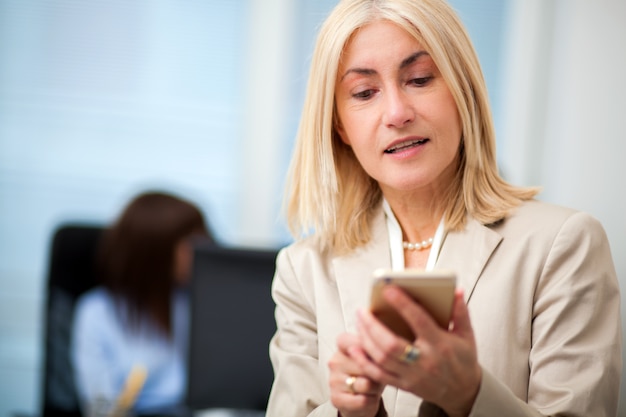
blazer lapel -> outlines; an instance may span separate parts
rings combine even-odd
[[[332,261],[347,331],[356,331],[356,310],[368,306],[372,279],[372,272],[378,268],[389,268],[391,263],[388,240],[388,234],[383,210],[379,209],[372,223],[372,239],[367,245],[347,255],[335,257]],[[451,269],[457,273],[458,285],[465,290],[465,301],[469,301],[476,284],[488,260],[503,238],[499,233],[469,217],[465,228],[461,231],[447,233],[436,264],[436,268]]]
[[[379,209],[372,222],[372,238],[366,246],[360,248],[345,256],[336,257],[332,260],[346,328],[350,332],[356,332],[356,311],[361,308],[366,308],[369,304],[370,290],[373,271],[378,268],[389,268],[391,264],[386,224],[383,210]]]
[[[468,302],[474,289],[479,277],[492,253],[497,247],[502,240],[502,236],[488,227],[481,224],[469,216],[466,227],[462,231],[456,232],[449,232],[445,238],[436,265],[437,268],[454,270],[457,274],[458,286],[463,288],[465,292],[465,301]]]
[[[367,245],[346,256],[335,257],[332,261],[346,328],[347,332],[356,332],[356,310],[368,307],[373,271],[378,268],[390,268],[391,262],[387,227],[382,207],[377,213],[372,223],[372,239]],[[502,239],[500,235],[469,217],[465,230],[458,232],[450,232],[446,235],[436,264],[437,268],[454,269],[457,273],[458,285],[465,289],[465,297],[467,302],[487,261]],[[421,402],[420,398],[388,386],[383,394],[389,415],[394,415],[401,410],[415,410],[416,415]],[[420,415],[435,415],[421,410]]]

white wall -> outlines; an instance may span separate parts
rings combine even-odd
[[[603,223],[609,238],[622,294],[622,325],[626,324],[626,219],[626,45],[626,0],[515,0],[510,15],[511,31],[507,48],[507,76],[503,100],[505,116],[503,165],[515,183],[544,186],[540,199],[588,211]],[[626,383],[621,386],[620,416],[626,416]]]
[[[251,23],[248,32],[246,62],[253,63],[254,70],[248,72],[247,83],[246,107],[244,129],[245,146],[242,163],[245,173],[240,179],[243,192],[239,195],[238,207],[240,207],[238,241],[257,246],[275,243],[271,238],[274,234],[279,218],[278,209],[282,193],[281,168],[284,157],[282,153],[276,151],[282,148],[283,139],[287,131],[284,115],[289,111],[289,84],[285,82],[289,77],[293,37],[288,35],[294,32],[295,5],[292,0],[252,0],[250,9]]]

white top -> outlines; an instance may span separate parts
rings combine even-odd
[[[386,199],[383,199],[383,209],[385,213],[388,227],[390,252],[391,256],[391,266],[393,270],[401,270],[405,269],[405,264],[402,231],[400,226],[393,212]],[[426,267],[425,270],[432,270],[435,265],[443,242],[444,234],[444,222],[442,218],[439,224],[434,237]]]

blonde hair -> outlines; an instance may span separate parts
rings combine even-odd
[[[286,217],[291,231],[296,238],[314,230],[326,247],[344,254],[370,241],[370,218],[382,197],[380,187],[362,168],[350,148],[341,141],[335,127],[337,120],[334,99],[337,72],[345,45],[359,28],[377,20],[388,20],[405,29],[428,51],[442,75],[455,100],[462,125],[462,134],[458,170],[452,185],[446,192],[445,222],[447,230],[458,230],[464,226],[468,213],[484,225],[499,221],[523,201],[530,199],[538,192],[537,188],[514,187],[502,179],[497,170],[495,150],[495,133],[485,83],[475,50],[459,18],[444,0],[343,0],[335,7],[321,28],[312,59],[306,96],[292,160],[285,198]]]

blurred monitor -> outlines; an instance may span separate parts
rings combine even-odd
[[[254,410],[265,410],[273,378],[273,372],[269,356],[269,342],[275,331],[274,303],[271,297],[271,283],[274,275],[277,250],[219,247],[212,243],[196,243],[190,295],[191,311],[190,340],[188,362],[188,381],[186,405],[191,411],[197,411],[218,408]]]

